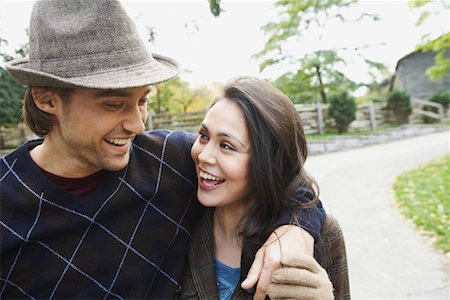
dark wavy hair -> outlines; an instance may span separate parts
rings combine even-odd
[[[237,229],[239,234],[243,239],[243,252],[241,266],[244,270],[240,274],[246,274],[256,252],[274,229],[280,225],[280,220],[293,224],[299,224],[299,218],[303,209],[316,206],[319,192],[317,183],[304,169],[304,164],[307,157],[307,145],[301,119],[292,102],[285,94],[266,81],[251,77],[239,77],[230,81],[225,85],[223,95],[213,103],[226,99],[230,100],[237,104],[243,112],[251,145],[250,180],[254,187],[254,197],[255,201],[241,220]]]
[[[57,120],[53,115],[43,111],[39,109],[36,105],[31,91],[32,87],[28,87],[24,97],[22,113],[23,119],[28,128],[38,136],[42,137],[49,133],[56,124]],[[70,96],[73,89],[55,88],[41,88],[40,86],[41,92],[46,92],[55,93],[65,102],[70,101]]]

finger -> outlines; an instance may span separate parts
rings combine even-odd
[[[264,299],[267,293],[267,287],[271,284],[272,280],[272,276],[273,272],[281,267],[281,263],[280,258],[281,258],[280,247],[278,241],[277,242],[268,244],[265,248],[264,260],[262,261],[264,262],[258,282],[255,295],[253,299]]]
[[[272,280],[272,274],[273,270],[270,266],[265,263],[262,270],[256,287],[256,291],[253,298],[255,300],[264,300],[267,293],[267,289],[270,284]]]
[[[320,287],[322,282],[321,277],[305,269],[291,268],[287,268],[285,267],[277,270],[273,273],[272,278],[273,283],[278,284],[285,284],[298,285],[316,288]]]
[[[255,258],[252,264],[245,280],[241,283],[241,287],[246,290],[250,289],[258,282],[259,276],[262,270],[264,261],[264,248],[262,248],[256,253]]]
[[[322,268],[314,258],[308,255],[303,254],[299,253],[294,254],[292,253],[284,253],[281,257],[281,264],[284,266],[306,269],[316,274],[321,272]]]

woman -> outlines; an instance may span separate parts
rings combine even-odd
[[[225,299],[236,298],[251,298],[251,294],[242,289],[239,285],[247,271],[257,250],[277,226],[277,219],[289,217],[289,223],[300,225],[302,220],[308,218],[307,212],[316,207],[318,191],[317,184],[305,171],[303,167],[307,154],[306,141],[300,117],[288,97],[265,81],[249,77],[241,77],[228,82],[224,89],[224,94],[213,103],[200,127],[199,134],[191,150],[191,155],[195,163],[198,177],[198,199],[205,206],[210,207],[205,216],[201,227],[194,233],[189,254],[189,262],[183,286],[183,298]],[[322,299],[331,299],[333,294],[326,274],[317,264],[313,266],[323,284],[317,289],[323,289]],[[307,249],[306,254],[313,256],[313,249]]]

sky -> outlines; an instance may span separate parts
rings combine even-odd
[[[156,33],[155,43],[147,43],[152,52],[165,55],[176,59],[184,70],[180,77],[195,86],[217,82],[222,83],[235,76],[242,75],[256,76],[272,80],[295,67],[291,65],[281,65],[259,72],[258,61],[250,57],[261,50],[267,40],[260,28],[269,21],[280,20],[272,1],[264,0],[232,1],[222,0],[223,11],[219,18],[210,14],[208,0],[175,1],[169,0],[162,1],[146,0],[137,1],[121,0],[125,8],[136,23],[138,29],[145,40],[148,36],[146,27],[152,27]],[[377,23],[367,19],[357,22],[350,22],[342,25],[338,22],[333,22],[321,32],[310,32],[302,43],[296,42],[289,44],[287,51],[293,51],[300,56],[314,49],[333,48],[352,48],[366,46],[360,53],[370,59],[384,63],[392,73],[395,69],[396,63],[402,57],[413,51],[423,35],[429,33],[434,37],[449,31],[450,23],[450,11],[444,11],[430,19],[420,27],[414,26],[420,11],[410,11],[406,1],[374,1],[362,0],[346,12],[347,16],[356,17],[360,13],[378,14],[380,19]],[[3,46],[1,51],[13,54],[14,50],[27,41],[25,30],[28,26],[33,0],[0,0],[0,37],[8,41],[8,46]],[[367,68],[355,51],[346,51],[347,65],[342,67],[342,71],[351,79],[360,82],[370,82]]]

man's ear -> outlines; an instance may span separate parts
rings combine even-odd
[[[57,101],[58,101],[57,97],[58,97],[56,93],[46,88],[34,87],[31,88],[31,93],[35,104],[39,109],[50,114],[56,114]]]

